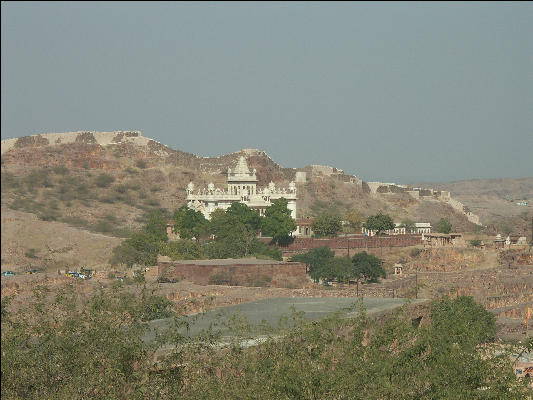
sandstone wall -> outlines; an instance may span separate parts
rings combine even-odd
[[[228,284],[234,286],[261,286],[284,287],[303,287],[309,284],[309,280],[306,273],[306,268],[305,264],[292,262],[265,264],[267,263],[253,264],[239,264],[238,260],[231,264],[211,265],[201,265],[193,263],[182,263],[160,260],[158,264],[159,276],[170,279],[188,280],[196,284],[206,285],[215,283]]]
[[[304,253],[312,249],[326,246],[335,251],[336,255],[342,255],[350,249],[355,249],[354,253],[357,251],[393,247],[399,247],[414,246],[422,244],[421,235],[411,235],[402,235],[382,237],[378,236],[369,237],[365,236],[326,238],[322,239],[312,238],[297,238],[290,244],[281,248],[284,257],[295,254]]]

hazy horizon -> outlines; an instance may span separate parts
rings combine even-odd
[[[283,167],[303,167],[310,164],[328,164],[369,181],[412,183],[533,176],[533,3],[76,3],[26,3],[2,2],[1,30],[2,139],[51,132],[135,130],[170,147],[201,156],[217,156],[250,147],[262,150]]]

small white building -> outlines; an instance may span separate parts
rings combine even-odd
[[[193,182],[190,182],[187,187],[187,206],[196,211],[202,212],[206,219],[210,219],[211,213],[218,208],[226,210],[235,202],[240,202],[245,204],[250,208],[255,210],[263,217],[265,209],[271,205],[271,201],[276,199],[285,198],[288,202],[287,208],[291,211],[292,218],[296,220],[296,202],[297,196],[295,183],[291,181],[288,188],[276,188],[274,182],[270,182],[267,188],[258,188],[257,183],[256,170],[250,171],[245,158],[241,156],[234,170],[228,168],[227,175],[227,190],[216,188],[213,183],[208,184],[208,188],[198,189],[195,193],[195,186]]]

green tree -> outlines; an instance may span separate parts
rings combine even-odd
[[[394,229],[395,225],[392,219],[389,215],[379,212],[378,214],[368,217],[364,225],[365,228],[376,232],[378,235],[387,230]]]
[[[109,187],[111,183],[115,180],[115,178],[107,174],[103,173],[98,175],[95,179],[95,183],[97,187],[104,188]]]
[[[416,226],[415,222],[409,219],[404,219],[401,223],[400,227],[401,227],[405,228],[405,232],[408,233],[415,233],[416,231]]]
[[[264,243],[257,239],[253,240],[251,250],[251,254],[259,258],[269,258],[275,260],[282,261],[283,259],[281,250],[276,246],[270,246]]]
[[[246,204],[238,202],[233,202],[230,207],[226,211],[226,213],[236,218],[240,222],[244,224],[248,229],[256,233],[260,232],[261,226],[261,218],[257,212],[249,208]]]
[[[125,240],[118,246],[113,249],[113,254],[111,258],[111,264],[115,265],[119,264],[123,264],[129,267],[136,265],[152,266],[157,264],[157,257],[162,242],[155,236],[146,232],[137,232],[132,234],[129,238]]]
[[[381,264],[382,264],[381,260],[377,257],[371,254],[369,254],[364,251],[357,254],[352,258],[352,262],[354,266],[354,270],[353,275],[358,281],[362,280],[370,282],[377,282],[380,277],[386,278],[386,274]]]
[[[361,227],[365,220],[364,216],[358,211],[354,209],[352,209],[346,214],[344,218],[348,222],[350,227],[353,231],[357,231],[360,232]]]
[[[206,234],[208,223],[203,214],[200,212],[189,209],[185,204],[174,213],[174,231],[178,233],[181,238],[190,239],[194,238],[199,239]]]
[[[334,252],[326,246],[322,247],[316,248],[306,253],[302,254],[298,254],[291,257],[290,261],[301,262],[307,264],[309,272],[310,277],[317,283],[328,274],[328,261],[334,257]]]
[[[291,216],[291,212],[287,207],[288,202],[285,198],[281,198],[272,201],[272,205],[266,209],[264,218],[262,219],[261,230],[264,236],[268,236],[273,238],[273,242],[281,245],[289,243],[292,239],[291,234],[296,228],[296,224]]]
[[[481,245],[481,240],[479,239],[472,239],[474,240],[470,240],[470,244],[474,247],[480,247]]]
[[[449,218],[442,218],[436,223],[435,228],[436,232],[441,233],[448,234],[450,233],[452,229],[452,225],[448,219]]]
[[[217,208],[211,215],[209,226],[210,231],[215,237],[214,241],[205,246],[210,258],[234,258],[243,257],[250,254],[256,234],[251,225],[247,225],[241,221],[241,217]]]
[[[354,277],[354,266],[351,259],[348,257],[333,257],[335,258],[330,258],[327,262],[325,270],[325,275],[327,275],[322,278],[326,278],[329,281],[333,280],[337,280],[339,282],[348,282],[350,278]]]
[[[312,229],[317,236],[335,236],[342,228],[342,222],[341,217],[335,214],[327,212],[322,212],[319,216],[315,218],[312,224]]]
[[[143,289],[141,297],[120,289],[101,291],[88,298],[82,294],[86,292],[73,284],[59,289],[55,296],[50,296],[43,287],[37,288],[32,299],[16,314],[4,313],[4,299],[2,299],[2,349],[1,382],[2,398],[11,399],[127,399],[162,398],[169,390],[178,394],[184,384],[179,370],[171,368],[181,356],[176,351],[160,365],[164,371],[158,372],[154,367],[154,357],[159,346],[158,341],[147,341],[142,338],[148,331],[147,320],[171,316],[170,303],[165,297],[151,295]]]
[[[181,239],[177,240],[170,241],[161,245],[160,250],[161,255],[170,257],[173,260],[182,260],[201,259],[206,257],[203,246],[199,243],[195,241],[188,239]]]
[[[145,228],[145,232],[152,235],[160,241],[165,242],[169,239],[168,238],[166,230],[167,222],[165,217],[163,213],[159,210],[151,210],[148,216],[148,221]]]
[[[496,331],[496,321],[494,315],[484,309],[484,307],[478,304],[469,296],[460,296],[454,299],[444,298],[434,304],[431,311],[432,327],[435,331],[435,335],[441,340],[448,344],[459,343],[463,348],[464,345],[475,346],[480,343],[488,342],[494,338]]]

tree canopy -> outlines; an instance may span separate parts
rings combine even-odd
[[[357,254],[352,258],[352,262],[354,266],[354,270],[353,275],[356,279],[371,282],[377,282],[380,277],[386,278],[385,270],[383,269],[381,260],[377,257],[364,251]]]
[[[395,225],[392,219],[389,215],[379,212],[378,214],[368,217],[365,223],[364,222],[364,227],[370,230],[375,231],[378,235],[387,230],[394,229]]]
[[[529,398],[532,390],[514,376],[511,354],[533,348],[533,340],[527,339],[524,345],[505,347],[488,343],[494,332],[494,317],[469,297],[446,298],[423,305],[432,316],[425,325],[414,326],[408,307],[399,308],[379,318],[367,317],[362,301],[357,306],[357,313],[331,314],[318,321],[309,321],[297,314],[287,317],[293,327],[281,327],[253,346],[247,346],[248,330],[244,337],[238,329],[248,325],[246,320],[234,318],[235,323],[224,325],[238,340],[222,351],[215,345],[220,338],[212,327],[203,336],[193,337],[183,334],[184,319],[177,315],[164,331],[159,331],[155,341],[144,340],[148,327],[144,321],[171,316],[170,303],[165,297],[151,295],[144,289],[140,296],[120,288],[103,290],[91,296],[71,285],[52,297],[38,286],[33,296],[16,307],[9,307],[9,297],[2,298],[2,369],[1,380],[2,398],[11,399],[247,399],[501,399],[519,400]],[[164,353],[157,351],[166,344]]]
[[[251,231],[258,233],[261,228],[261,218],[259,214],[255,211],[249,208],[246,204],[238,202],[233,202],[229,208],[226,211],[227,214],[236,218],[236,220],[243,224]]]
[[[168,238],[166,228],[167,222],[165,217],[163,213],[159,210],[151,210],[148,215],[148,221],[145,228],[146,233],[154,235],[158,240],[167,242]]]
[[[298,254],[291,257],[291,261],[302,262],[308,265],[310,278],[311,277],[317,284],[321,278],[322,280],[329,275],[328,270],[328,261],[334,257],[334,252],[326,246],[322,247],[316,248],[306,253],[302,254]]]
[[[342,228],[342,221],[340,216],[336,214],[329,212],[322,212],[315,218],[312,224],[312,229],[316,236],[335,236]]]
[[[209,224],[211,233],[216,237],[213,242],[206,244],[207,251],[210,258],[218,258],[243,257],[250,254],[256,234],[251,225],[248,225],[242,222],[242,215],[238,215],[219,209],[211,213],[211,219]]]
[[[452,229],[452,225],[448,218],[441,218],[435,225],[435,231],[439,233],[449,234],[450,233]]]
[[[186,204],[177,210],[174,215],[174,230],[179,234],[181,238],[189,239],[194,238],[198,239],[206,234],[208,222],[202,213],[188,208]]]
[[[123,264],[129,267],[136,265],[143,265],[147,266],[156,264],[161,245],[168,240],[166,230],[166,220],[163,213],[159,210],[153,210],[148,215],[148,220],[142,231],[133,233],[118,246],[113,249],[113,254],[111,258],[112,265]]]
[[[291,216],[291,212],[287,207],[288,202],[285,198],[281,198],[272,201],[272,205],[265,209],[265,214],[261,224],[261,230],[264,236],[272,237],[274,243],[281,244],[288,244],[292,239],[291,234],[296,228],[296,224]]]
[[[354,277],[354,265],[349,257],[335,257],[327,260],[325,274],[325,278],[329,281],[337,280],[339,282],[347,283],[350,279]]]
[[[344,218],[348,223],[350,228],[355,231],[360,231],[361,227],[365,220],[364,216],[358,211],[354,209],[352,209],[346,214]]]

